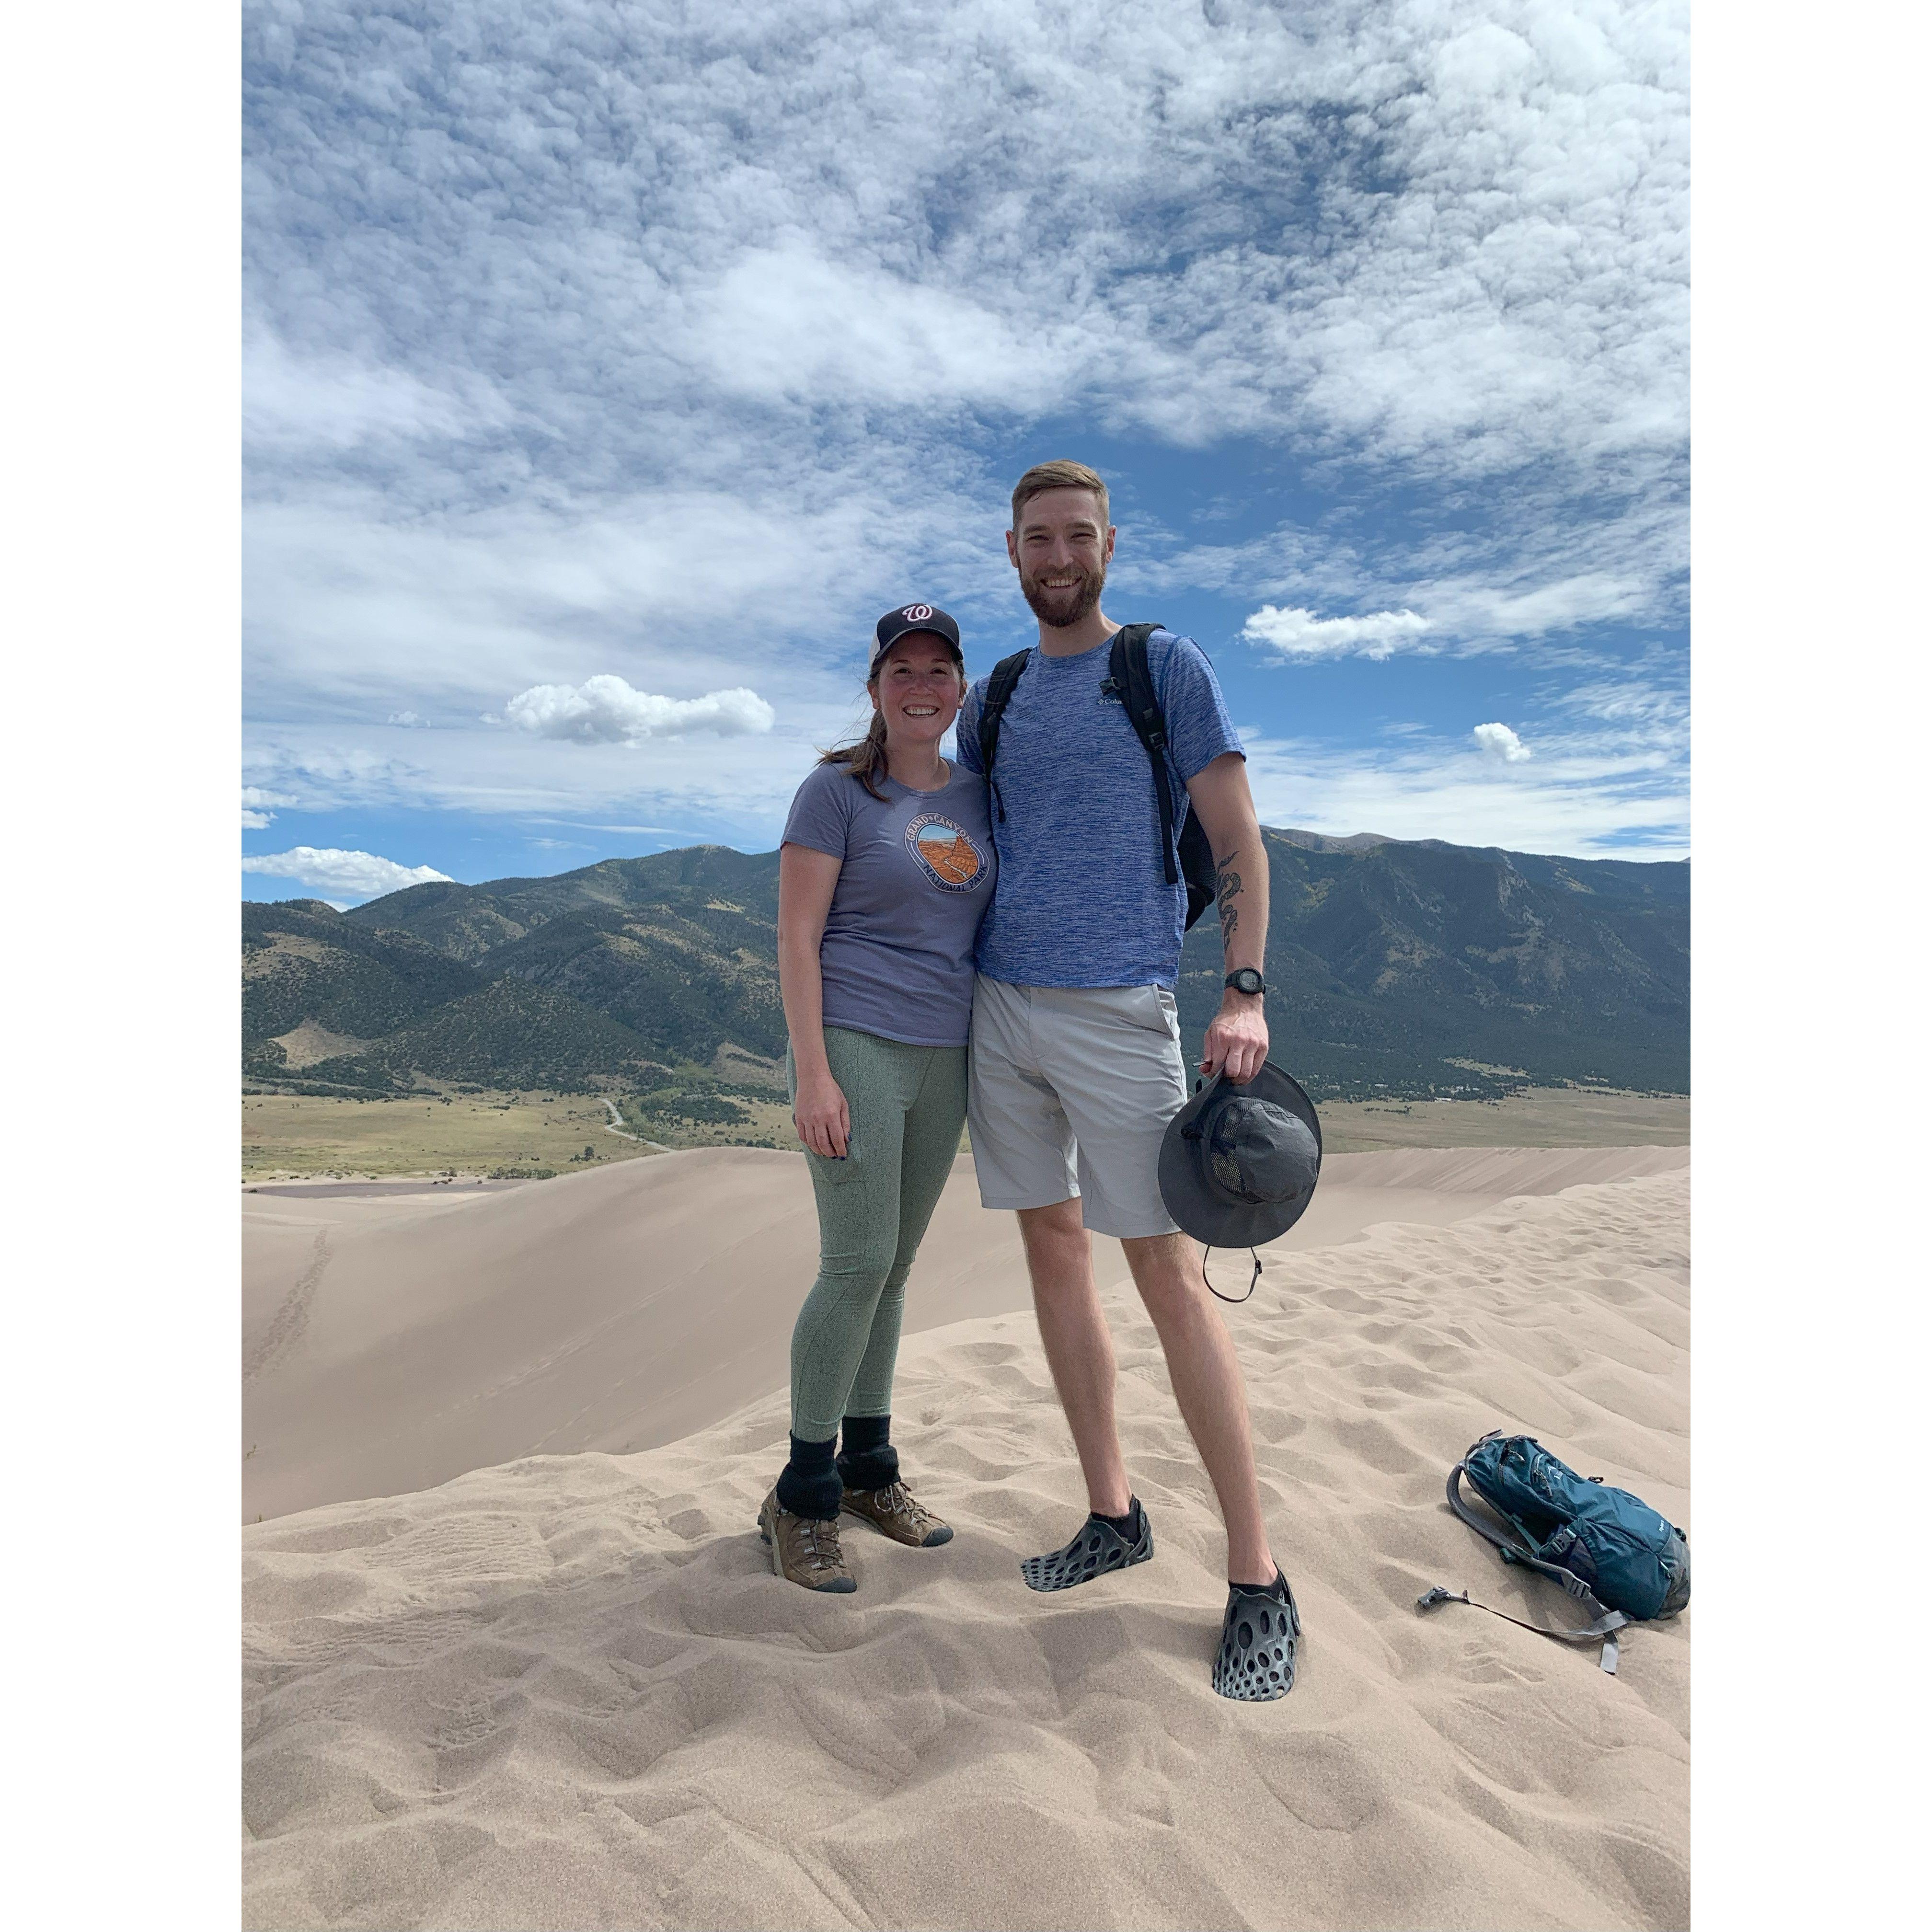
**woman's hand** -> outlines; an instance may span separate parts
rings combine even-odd
[[[829,1069],[799,1077],[793,1117],[800,1138],[811,1150],[824,1157],[843,1159],[848,1154],[850,1130],[849,1114],[846,1099]]]

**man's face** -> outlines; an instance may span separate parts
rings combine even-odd
[[[1092,491],[1066,488],[1047,490],[1034,496],[1022,507],[1018,528],[1006,535],[1010,557],[1019,573],[1021,590],[1028,604],[1042,623],[1058,629],[1076,625],[1091,612],[1099,602],[1114,547],[1115,529],[1103,524],[1099,499]]]

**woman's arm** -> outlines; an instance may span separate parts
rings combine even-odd
[[[794,842],[781,848],[779,874],[778,963],[782,998],[791,1044],[796,1085],[794,1119],[800,1138],[811,1150],[828,1158],[845,1157],[850,1126],[846,1100],[830,1069],[824,1039],[820,948],[826,921],[843,861],[836,856]]]

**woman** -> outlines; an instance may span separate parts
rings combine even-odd
[[[891,1394],[907,1275],[958,1150],[964,1119],[974,938],[992,894],[994,863],[982,782],[939,755],[967,688],[956,624],[942,610],[917,603],[887,614],[877,625],[867,684],[874,713],[864,740],[826,754],[795,795],[780,856],[779,963],[794,1120],[811,1168],[820,1226],[820,1270],[793,1334],[790,1458],[760,1513],[776,1574],[815,1591],[854,1591],[838,1538],[841,1509],[909,1546],[935,1546],[953,1533],[908,1492],[890,1437]]]

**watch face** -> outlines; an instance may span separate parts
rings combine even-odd
[[[1235,989],[1246,994],[1257,994],[1263,990],[1264,982],[1259,973],[1254,969],[1244,968],[1228,976],[1228,983]]]

